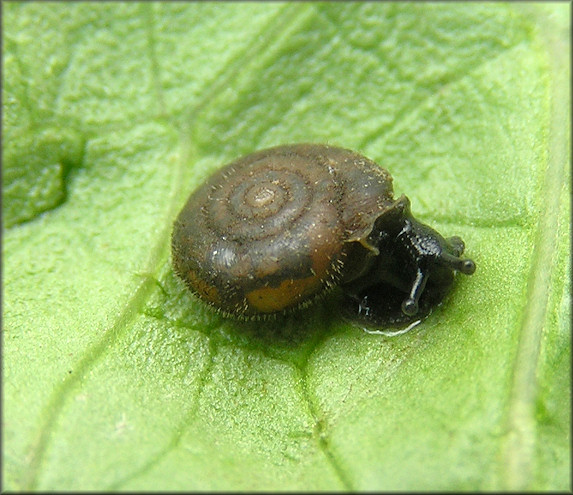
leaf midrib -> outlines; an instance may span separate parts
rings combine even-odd
[[[568,166],[567,129],[563,124],[569,121],[567,109],[571,107],[563,103],[567,85],[567,74],[562,68],[568,64],[567,50],[562,46],[563,40],[558,37],[558,30],[539,22],[543,37],[539,38],[544,45],[551,71],[551,103],[548,112],[551,127],[545,148],[549,154],[542,189],[541,210],[536,234],[523,318],[520,326],[518,347],[513,367],[512,380],[507,411],[507,433],[501,446],[502,466],[507,468],[501,473],[502,484],[509,490],[520,491],[528,488],[532,472],[532,459],[534,454],[536,430],[535,413],[535,403],[538,390],[537,375],[541,346],[541,339],[545,325],[549,299],[551,270],[546,268],[553,266],[558,231],[559,213],[564,178]]]

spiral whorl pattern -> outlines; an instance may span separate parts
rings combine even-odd
[[[240,168],[234,167],[227,172],[232,173],[233,180],[226,180],[224,175],[214,186],[208,204],[205,209],[206,221],[216,234],[238,242],[245,241],[253,241],[274,236],[288,230],[310,210],[309,206],[313,200],[314,194],[311,184],[312,177],[304,170],[292,169],[292,162],[285,157],[274,157],[273,159],[263,158]]]

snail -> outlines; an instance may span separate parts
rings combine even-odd
[[[194,294],[226,315],[243,319],[264,318],[305,307],[336,287],[340,288],[346,309],[365,321],[380,324],[404,324],[427,316],[449,291],[457,271],[470,276],[475,270],[475,262],[461,258],[465,244],[458,236],[446,238],[411,215],[409,199],[405,196],[394,199],[391,174],[372,161],[353,151],[321,144],[289,144],[254,152],[225,166],[211,175],[204,184],[192,193],[175,221],[172,237],[172,256],[174,271]]]

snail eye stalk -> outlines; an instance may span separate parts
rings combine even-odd
[[[419,305],[419,301],[420,297],[424,290],[426,283],[428,279],[429,274],[426,270],[425,272],[418,268],[414,282],[411,289],[409,297],[403,301],[401,307],[404,314],[408,316],[413,316],[418,313]]]
[[[476,266],[473,260],[469,259],[462,259],[458,257],[452,255],[444,252],[439,256],[439,260],[445,265],[466,275],[470,275],[475,272]]]

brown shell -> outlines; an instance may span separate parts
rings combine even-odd
[[[295,308],[306,304],[332,286],[355,277],[364,269],[364,260],[356,260],[355,251],[364,251],[360,256],[368,256],[368,249],[376,251],[365,242],[376,219],[394,203],[392,195],[392,179],[389,173],[367,158],[349,150],[318,144],[297,144],[280,146],[256,152],[227,165],[215,173],[191,195],[175,222],[172,240],[172,252],[175,271],[199,297],[226,313],[241,317],[262,316]]]

